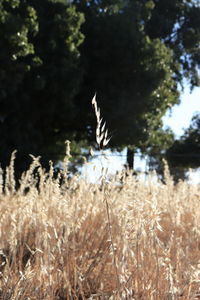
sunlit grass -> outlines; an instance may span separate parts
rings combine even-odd
[[[14,169],[12,164],[7,170],[5,188],[1,190],[0,204],[0,299],[146,299],[197,299],[200,294],[200,186],[182,182],[175,186],[167,173],[166,184],[159,183],[155,185],[155,180],[149,179],[145,184],[130,175],[120,174],[110,182],[102,180],[100,184],[91,184],[78,177],[60,182],[59,178],[54,178],[52,169],[46,174],[36,159],[35,159],[29,171],[23,176],[20,189],[15,190],[13,173]],[[36,167],[38,172],[33,172]]]
[[[16,190],[14,167],[15,153],[13,153],[10,165],[4,174],[0,171],[0,299],[4,300],[35,299],[55,300],[88,299],[177,300],[192,300],[200,298],[200,186],[186,182],[180,182],[174,185],[166,165],[164,183],[155,180],[155,173],[148,177],[145,183],[126,170],[109,179],[103,171],[98,183],[94,184],[74,175],[70,180],[67,175],[70,150],[68,141],[63,168],[55,179],[52,165],[47,173],[41,166],[38,158],[34,158],[29,170],[23,174],[19,185]],[[97,143],[100,149],[108,143],[110,138],[100,116],[100,112],[94,96],[93,103],[97,119]]]

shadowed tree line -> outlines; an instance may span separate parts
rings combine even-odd
[[[170,165],[187,168],[199,166],[199,158],[188,155],[199,150],[199,115],[195,117],[190,127],[179,141],[175,141],[171,129],[163,130],[162,118],[168,109],[179,102],[178,86],[186,79],[192,88],[199,85],[198,69],[200,64],[200,6],[198,1],[168,0],[95,0],[68,1],[48,0],[2,0],[0,4],[0,65],[0,159],[3,167],[7,166],[12,150],[18,149],[16,167],[19,172],[23,171],[29,163],[29,153],[42,156],[42,163],[47,167],[49,159],[55,162],[63,159],[66,138],[72,141],[72,152],[80,154],[82,149],[89,149],[90,144],[95,147],[95,133],[96,123],[91,104],[92,96],[97,92],[97,100],[112,137],[109,144],[111,150],[121,150],[127,147],[127,163],[130,168],[134,168],[134,153],[148,154],[156,166],[163,156],[168,158]],[[181,160],[177,153],[185,153],[185,158]],[[81,164],[81,155],[75,158]]]

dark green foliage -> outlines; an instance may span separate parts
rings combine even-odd
[[[170,128],[166,128],[165,130],[163,129],[158,130],[156,133],[153,132],[150,139],[146,149],[146,153],[148,154],[148,163],[149,171],[157,170],[156,171],[157,173],[164,182],[165,161],[166,163],[168,150],[174,144],[175,140],[174,134]],[[187,179],[187,175],[186,173],[187,169],[179,166],[175,166],[171,164],[167,161],[171,176],[172,176],[175,183],[177,183],[180,179],[183,180]]]
[[[198,74],[198,69],[200,66],[200,51],[199,47],[200,39],[200,2],[195,0],[189,0],[185,1],[181,0],[167,0],[169,1],[161,0],[154,0],[154,8],[150,19],[146,27],[147,34],[152,38],[157,38],[162,39],[168,48],[172,49],[173,53],[174,65],[173,69],[175,73],[175,78],[180,82],[185,76],[188,80],[192,88],[200,85],[200,80]]]
[[[186,129],[184,134],[180,139],[175,141],[173,145],[169,148],[167,152],[167,156],[169,163],[172,167],[192,168],[196,168],[200,167],[200,114],[196,114],[193,118],[190,126],[187,130]]]
[[[182,83],[184,77],[188,78],[192,87],[199,84],[197,69],[200,63],[200,53],[199,49],[200,35],[200,7],[197,1],[169,0],[73,0],[0,0],[0,62],[1,66],[0,71],[0,159],[4,166],[8,164],[8,159],[14,149],[18,149],[18,166],[23,170],[26,166],[28,154],[42,155],[46,165],[49,159],[56,161],[64,157],[65,138],[81,143],[75,146],[76,150],[94,141],[96,123],[91,104],[92,98],[97,91],[97,100],[112,136],[109,147],[120,150],[125,147],[154,155],[149,149],[158,147],[162,153],[164,133],[161,138],[162,118],[168,108],[179,102],[178,83]]]
[[[173,62],[172,51],[167,48],[161,40],[157,39],[150,39],[146,34],[142,25],[141,14],[148,14],[148,8],[144,7],[142,9],[136,0],[135,2],[136,10],[126,6],[122,11],[111,13],[111,9],[102,13],[93,5],[84,7],[83,2],[80,3],[81,8],[85,15],[86,21],[82,28],[85,37],[85,41],[81,47],[81,60],[85,70],[85,75],[78,99],[78,107],[80,110],[80,118],[83,122],[82,127],[92,129],[94,126],[93,117],[90,113],[85,119],[85,111],[89,112],[90,100],[95,91],[97,92],[98,101],[104,116],[108,123],[108,127],[113,135],[110,144],[111,147],[120,149],[128,145],[133,145],[140,148],[144,147],[151,131],[159,127],[161,117],[165,114],[166,109],[178,102],[178,96],[176,84],[171,75]]]
[[[196,17],[200,14],[200,6],[193,1],[174,0],[170,1],[161,0],[107,1],[74,1],[80,11],[84,13],[86,20],[82,28],[86,40],[81,47],[81,61],[85,72],[82,86],[76,100],[78,104],[80,128],[88,131],[89,138],[94,135],[95,122],[90,108],[90,100],[95,92],[97,92],[97,99],[112,135],[109,147],[120,150],[126,146],[130,148],[139,149],[144,153],[149,153],[148,146],[151,142],[155,148],[158,142],[161,147],[162,139],[160,134],[162,126],[162,117],[168,108],[179,102],[179,95],[176,84],[181,83],[184,77],[188,78],[192,88],[199,83],[197,69],[199,65],[200,19]],[[152,141],[152,135],[157,136]]]
[[[50,159],[58,159],[61,152],[64,153],[64,140],[67,138],[73,138],[73,131],[70,125],[74,115],[73,98],[78,87],[81,76],[81,71],[79,67],[79,54],[78,47],[83,40],[83,36],[80,32],[80,27],[83,21],[83,15],[77,12],[74,6],[64,4],[48,0],[10,1],[2,0],[0,6],[0,33],[1,37],[0,44],[0,59],[1,63],[0,76],[0,98],[1,116],[0,139],[1,142],[0,153],[1,160],[4,165],[7,165],[8,158],[14,149],[18,150],[18,159],[20,167],[23,171],[27,162],[27,158],[29,153],[42,156],[46,162]]]

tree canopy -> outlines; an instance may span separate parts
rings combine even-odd
[[[168,150],[167,153],[167,158],[169,163],[172,167],[191,168],[196,168],[200,167],[200,114],[196,114],[192,119],[192,121],[188,129],[186,129],[184,133],[179,140],[176,140],[173,144]]]
[[[200,21],[198,17],[200,8],[194,1],[164,1],[160,0],[150,1],[145,0],[123,1],[74,1],[78,9],[85,14],[85,22],[82,27],[82,31],[85,37],[85,42],[80,46],[81,62],[85,71],[81,89],[76,99],[79,112],[78,116],[80,128],[88,129],[89,134],[92,134],[94,126],[94,119],[89,108],[91,96],[97,91],[98,101],[112,134],[109,146],[115,149],[121,149],[127,146],[131,149],[139,149],[144,153],[152,139],[152,135],[159,137],[162,126],[161,120],[167,109],[179,102],[178,83],[182,83],[183,78],[187,77],[192,87],[199,84],[199,79],[197,71],[200,61],[199,51],[200,33]]]
[[[18,148],[19,166],[24,170],[27,154],[41,155],[45,161],[52,159],[56,161],[64,155],[64,141],[68,139],[83,143],[95,141],[95,117],[90,103],[96,91],[97,99],[112,136],[109,147],[120,150],[127,146],[132,152],[139,150],[143,153],[150,153],[149,146],[156,147],[156,142],[161,146],[164,134],[161,139],[162,117],[168,108],[179,102],[178,84],[187,78],[192,88],[199,85],[198,68],[200,64],[200,6],[198,1],[190,0],[72,0],[1,0],[0,5],[0,23],[1,45],[0,58],[1,65],[0,74],[0,138],[1,142],[0,153],[1,161],[5,167],[12,151]]]
[[[79,58],[80,56],[78,48],[83,41],[83,36],[80,31],[80,27],[84,20],[83,14],[77,12],[74,6],[65,4],[58,1],[45,0],[41,1],[35,0],[27,0],[22,1],[18,0],[2,0],[0,4],[0,32],[1,36],[0,45],[1,50],[0,55],[1,66],[0,73],[0,99],[1,115],[0,138],[1,142],[0,153],[2,163],[6,165],[11,152],[15,149],[19,151],[17,157],[22,156],[19,160],[20,167],[23,171],[27,155],[31,153],[35,155],[42,155],[44,160],[54,159],[59,157],[59,153],[64,152],[64,141],[67,137],[72,138],[74,133],[70,125],[74,115],[73,98],[77,90],[81,77],[81,70],[79,66]]]

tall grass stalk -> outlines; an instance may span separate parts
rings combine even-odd
[[[154,179],[145,184],[131,177],[125,178],[122,187],[117,180],[107,183],[91,184],[78,177],[72,178],[68,184],[64,183],[60,185],[60,181],[46,173],[41,169],[37,172],[41,182],[39,190],[35,178],[35,172],[32,164],[31,169],[33,173],[28,171],[23,177],[21,183],[22,188],[17,190],[9,189],[9,193],[1,191],[0,200],[0,299],[106,299],[192,299],[198,299],[200,291],[200,191],[200,185],[191,185],[186,182],[181,182],[177,185],[156,183]],[[11,186],[13,182],[11,177],[11,183],[7,182],[7,186]],[[38,161],[34,160],[35,165],[38,169]]]
[[[144,183],[133,176],[125,176],[121,185],[123,174],[119,174],[109,182],[103,178],[99,184],[93,184],[78,177],[62,180],[62,174],[54,179],[52,164],[48,173],[41,166],[38,158],[33,158],[33,162],[28,171],[22,175],[20,186],[16,191],[14,179],[14,153],[7,171],[6,176],[1,176],[1,181],[0,198],[0,300],[30,300],[98,299],[189,300],[200,299],[200,186],[181,181],[175,186],[166,170],[165,184],[155,181],[155,176]],[[104,141],[101,137],[106,128],[99,126],[100,138],[100,144]],[[107,134],[103,136],[107,141]]]
[[[121,288],[120,278],[119,276],[116,257],[114,244],[113,240],[113,236],[112,229],[110,212],[108,200],[109,196],[109,192],[106,188],[104,175],[102,174],[100,183],[102,187],[102,189],[104,193],[104,200],[106,207],[107,221],[108,225],[108,229],[111,246],[113,259],[113,263],[115,268],[116,277],[117,285],[116,298],[118,298],[118,293],[120,292]],[[106,128],[106,122],[102,123],[103,118],[101,118],[100,109],[97,104],[96,98],[96,94],[92,100],[92,105],[94,106],[97,123],[96,130],[96,140],[100,151],[103,151],[103,147],[105,147],[108,143],[110,139],[109,137],[108,139],[108,131]]]

